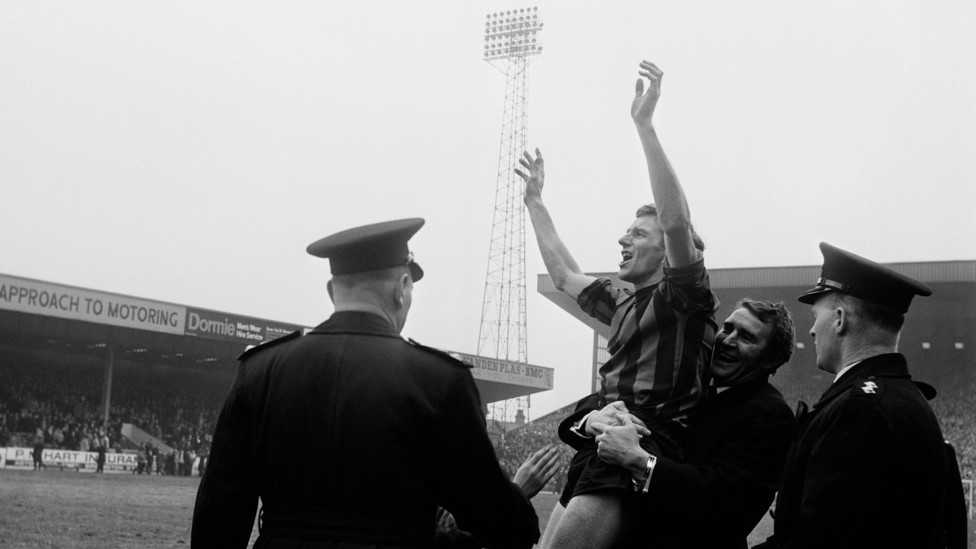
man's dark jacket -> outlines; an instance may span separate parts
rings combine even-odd
[[[806,416],[799,419],[797,437],[790,451],[776,507],[775,543],[782,547],[880,548],[903,547],[921,548],[942,546],[945,531],[943,501],[946,484],[946,455],[940,427],[925,398],[911,380],[903,355],[891,353],[869,358],[856,365],[830,387]]]
[[[659,456],[648,494],[628,496],[628,507],[633,510],[635,527],[625,533],[626,546],[663,548],[678,547],[746,548],[746,538],[772,503],[794,429],[794,416],[781,394],[763,377],[709,396],[692,411],[689,428],[683,437],[685,461],[678,461]],[[560,425],[560,437],[571,445],[579,444],[580,438],[568,429],[588,411],[595,409],[595,399],[588,397],[581,401],[576,413]]]
[[[262,503],[262,531],[255,547],[335,547],[335,541],[394,547],[432,547],[437,505],[450,509],[460,528],[473,533],[489,546],[530,547],[538,538],[538,519],[528,499],[502,472],[487,434],[479,396],[469,369],[447,355],[403,340],[384,317],[366,313],[340,311],[307,335],[263,345],[243,355],[239,371],[220,414],[213,439],[210,460],[198,492],[192,527],[192,543],[198,547],[246,547],[259,497]]]

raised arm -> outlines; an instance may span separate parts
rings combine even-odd
[[[550,215],[542,199],[542,191],[544,184],[544,163],[541,153],[537,147],[534,158],[527,151],[519,162],[526,170],[514,170],[525,182],[524,201],[530,217],[545,266],[557,289],[563,292],[575,300],[583,290],[596,279],[583,273],[557,233]]]
[[[650,82],[645,94],[643,79],[638,79],[636,85],[636,94],[631,107],[631,114],[637,129],[646,158],[653,197],[658,213],[658,221],[664,233],[667,257],[671,267],[683,267],[697,260],[700,254],[694,245],[690,212],[686,198],[676,175],[664,151],[653,125],[652,117],[660,95],[660,86],[663,72],[647,60],[641,62],[639,74]]]

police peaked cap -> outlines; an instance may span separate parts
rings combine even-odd
[[[802,303],[813,304],[825,293],[835,291],[843,293],[888,307],[902,314],[906,313],[915,295],[928,296],[933,292],[928,286],[892,269],[826,243],[822,241],[820,248],[824,259],[820,277],[815,286],[797,298]]]
[[[407,245],[408,240],[426,223],[423,218],[408,218],[371,224],[344,230],[321,239],[307,246],[307,252],[314,256],[329,259],[332,275],[342,275],[384,269],[399,266],[408,266],[414,282],[420,281],[424,273],[421,267],[413,260],[413,256]]]

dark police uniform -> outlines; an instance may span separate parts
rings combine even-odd
[[[530,547],[538,538],[538,519],[526,496],[502,472],[487,434],[478,393],[469,368],[448,355],[404,340],[386,318],[368,312],[341,311],[306,335],[293,334],[246,352],[217,423],[208,466],[198,492],[192,530],[192,543],[201,547],[247,546],[258,501],[262,500],[261,533],[255,547],[430,547],[434,544],[435,515],[438,504],[450,510],[460,528],[473,533],[489,546]]]
[[[895,548],[943,547],[945,530],[946,456],[940,426],[924,395],[912,381],[905,358],[894,352],[863,359],[841,375],[806,415],[798,418],[798,431],[789,453],[776,506],[775,534],[766,547]],[[904,314],[914,296],[932,294],[926,286],[888,268],[822,242],[824,262],[818,285],[800,297],[801,302],[812,304],[829,292],[845,293]]]
[[[843,374],[800,421],[796,440],[790,451],[776,508],[775,538],[786,547],[935,547],[941,517],[946,477],[943,438],[937,419],[922,394],[912,382],[904,356],[895,353],[876,356],[863,361]]]

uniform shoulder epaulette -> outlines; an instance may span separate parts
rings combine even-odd
[[[449,360],[456,365],[462,367],[470,368],[473,367],[464,362],[457,356],[443,350],[423,345],[412,339],[408,338],[407,340],[409,344],[416,348]]]
[[[881,395],[885,387],[884,381],[873,376],[855,380],[851,390],[852,396],[876,397]]]
[[[244,351],[238,358],[238,360],[242,360],[274,346],[300,337],[302,334],[302,330],[297,330],[288,334],[275,339],[262,342],[259,344],[251,346]]]

